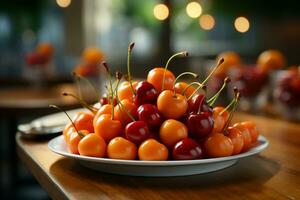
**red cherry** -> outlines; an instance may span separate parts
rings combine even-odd
[[[100,100],[101,105],[105,105],[109,103],[110,99],[107,97],[102,97]],[[115,97],[113,101],[114,105],[114,106],[118,104],[117,101],[117,100]]]
[[[147,124],[143,121],[135,121],[126,125],[125,130],[125,134],[127,139],[132,142],[138,145],[142,143],[144,141],[150,137],[150,135]]]
[[[157,96],[158,98],[158,93],[154,86],[150,83],[146,81],[142,81],[141,83],[140,81],[136,87],[136,94],[134,98],[134,101],[137,106],[139,106],[143,104],[149,103],[150,104],[156,104]]]
[[[153,130],[154,129],[158,129],[163,122],[163,118],[162,116],[155,105],[149,104],[145,104],[140,106],[139,105],[137,112],[138,112],[138,116],[139,120],[143,121],[148,125],[149,129]]]
[[[195,95],[188,101],[189,105],[189,111],[192,112],[198,112],[200,106],[201,106],[200,111],[205,112],[209,112],[207,113],[211,114],[213,113],[213,109],[207,104],[206,100],[205,95],[200,93]]]
[[[202,148],[201,147],[195,140],[189,138],[185,138],[177,142],[173,148],[173,158],[176,160],[185,160],[200,159],[204,157]]]
[[[189,131],[192,135],[193,136],[198,138],[202,138],[206,136],[212,132],[214,124],[212,116],[207,112],[200,112],[202,113],[190,114],[190,115],[187,121],[187,126]]]

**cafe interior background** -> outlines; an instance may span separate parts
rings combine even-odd
[[[175,59],[170,68],[177,74],[186,71],[196,72],[202,77],[209,72],[220,54],[232,65],[240,65],[239,69],[230,66],[227,72],[233,83],[243,88],[242,99],[238,109],[244,112],[248,112],[296,122],[300,121],[299,88],[299,77],[295,82],[298,93],[281,94],[278,80],[284,73],[297,72],[300,61],[299,53],[300,41],[300,14],[297,1],[271,1],[201,0],[197,1],[179,0],[151,0],[143,1],[125,0],[26,0],[28,1],[17,0],[13,1],[1,1],[0,6],[0,92],[0,113],[1,187],[1,195],[8,199],[48,199],[47,194],[34,179],[19,160],[11,162],[16,156],[15,150],[11,147],[16,130],[10,125],[30,122],[37,117],[53,112],[51,108],[30,109],[30,103],[26,111],[14,109],[14,100],[20,104],[21,97],[39,91],[36,96],[37,100],[54,92],[48,88],[61,88],[55,95],[60,95],[70,85],[81,85],[81,89],[90,89],[84,81],[80,82],[72,75],[74,71],[90,80],[99,90],[104,91],[104,73],[99,64],[106,59],[113,70],[120,69],[126,75],[127,50],[129,42],[135,42],[132,61],[132,72],[134,77],[145,78],[148,70],[156,66],[163,66],[171,54],[185,50],[189,52],[189,57]],[[222,83],[224,77],[215,75],[207,85],[216,91]],[[220,103],[228,103],[231,97],[229,89],[222,92]],[[44,52],[47,56],[46,60],[39,60],[38,52]],[[91,102],[95,97],[91,91],[85,95]],[[262,68],[267,71],[262,75],[252,69]],[[14,175],[10,174],[11,169],[16,170]],[[9,91],[20,91],[15,94]],[[97,64],[90,65],[91,61]],[[263,52],[271,49],[276,49],[271,51]],[[69,107],[79,106],[74,104]]]

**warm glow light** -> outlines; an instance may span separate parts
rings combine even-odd
[[[234,23],[235,29],[239,32],[244,33],[248,31],[250,27],[250,24],[247,18],[243,17],[239,17],[235,19]]]
[[[56,2],[58,5],[59,6],[64,8],[68,7],[71,3],[71,0],[56,0]]]
[[[189,17],[190,16],[192,18],[196,18],[200,16],[202,12],[202,8],[200,4],[198,2],[192,1],[194,2],[190,2],[186,7],[186,11]]]
[[[202,15],[199,20],[199,23],[202,29],[203,28],[205,30],[209,30],[213,29],[215,25],[215,21],[214,17],[208,14],[204,14],[206,15]]]
[[[164,4],[158,4],[154,7],[153,12],[153,13],[156,19],[157,18],[159,20],[165,20],[169,15],[169,11],[168,7]]]

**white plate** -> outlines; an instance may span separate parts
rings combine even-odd
[[[195,160],[173,161],[150,161],[128,160],[123,160],[103,158],[99,158],[83,156],[72,154],[68,152],[67,146],[62,135],[49,141],[48,146],[52,151],[63,156],[77,160],[82,165],[89,168],[100,171],[110,173],[123,175],[140,176],[154,177],[175,176],[180,176],[198,174],[206,173],[216,171],[231,166],[237,162],[241,158],[247,157],[258,153],[264,150],[268,146],[268,142],[265,137],[261,136],[260,135],[256,146],[244,153],[233,156],[218,158],[203,159]]]

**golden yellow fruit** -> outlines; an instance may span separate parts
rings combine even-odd
[[[258,67],[262,70],[266,72],[276,69],[279,69],[285,66],[286,64],[285,58],[283,54],[280,51],[276,50],[266,50],[259,55],[257,62]]]

